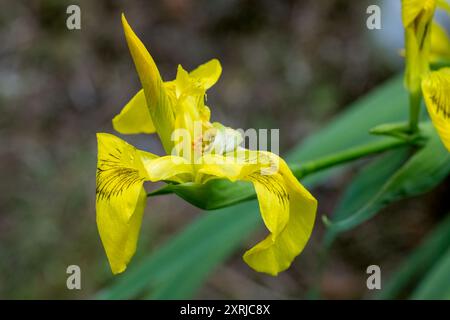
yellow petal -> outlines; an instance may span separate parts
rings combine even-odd
[[[208,155],[203,158],[204,162],[198,173],[206,175],[211,175],[223,178],[227,178],[232,181],[239,180],[251,181],[254,185],[256,191],[263,220],[270,233],[266,238],[244,254],[244,261],[251,267],[257,271],[275,275],[289,267],[296,256],[300,254],[309,239],[314,223],[317,206],[317,200],[299,183],[283,160],[277,156],[267,152],[247,151],[247,160],[260,159],[266,159],[262,162],[244,161],[249,163],[243,163],[239,161],[232,163],[225,159],[220,162],[220,156],[214,155]],[[274,163],[278,163],[278,169],[269,175],[260,169],[272,168]]]
[[[126,142],[110,134],[98,133],[97,137],[98,141],[98,159],[96,183],[96,200],[97,224],[101,239],[104,247],[113,273],[123,272],[135,251],[145,203],[146,195],[143,185],[144,181],[148,179],[147,173],[141,161],[141,154],[149,158],[155,158],[152,154],[137,150]]]
[[[155,128],[150,115],[147,105],[143,89],[141,89],[126,105],[118,115],[113,118],[113,126],[115,130],[123,134],[134,134],[145,133],[150,134],[155,132]]]
[[[432,26],[431,39],[431,58],[433,61],[437,61],[440,59],[446,59],[450,58],[450,42],[446,30],[436,22],[433,22]]]
[[[278,174],[278,173],[270,175],[262,175],[258,173],[252,173],[245,179],[253,182],[253,183],[257,196],[262,217],[266,226],[271,233],[271,241],[276,241],[276,237],[282,232],[288,222],[290,209],[289,195],[282,175]]]
[[[174,156],[165,156],[152,159],[147,159],[143,161],[145,167],[147,171],[148,176],[150,181],[172,181],[181,183],[183,182],[192,181],[193,170],[193,166],[189,161],[182,157]]]
[[[208,107],[205,106],[205,89],[200,82],[190,76],[188,72],[179,65],[177,71],[177,75],[175,80],[169,83],[165,83],[168,88],[174,88],[176,100],[176,107],[175,128],[180,129],[180,128],[185,129],[194,137],[195,122],[199,121],[200,122],[209,120],[210,113]]]
[[[440,137],[446,148],[450,151],[450,68],[444,68],[437,71],[431,72],[425,76],[422,82],[422,88],[425,102],[431,119]]]
[[[99,232],[112,272],[116,274],[124,272],[129,262],[136,250],[141,224],[146,201],[146,192],[142,186],[134,203],[132,208],[131,204],[126,205],[132,212],[131,218],[127,221],[123,221],[120,217],[120,211],[125,205],[120,206],[120,200],[116,200],[106,201],[98,200],[96,205],[97,215],[96,221]]]
[[[126,39],[138,74],[145,94],[148,108],[150,112],[151,118],[162,143],[166,153],[170,153],[173,147],[173,143],[170,138],[174,128],[174,111],[171,105],[170,100],[167,95],[160,75],[156,65],[153,59],[143,44],[133,31],[126,20],[124,15],[122,15],[122,22]]]
[[[203,87],[192,78],[186,70],[180,65],[178,65],[176,78],[174,82],[176,87],[176,94],[178,99],[181,95],[188,96],[195,96],[200,95],[204,96],[205,91]]]
[[[402,0],[402,21],[405,29],[418,18],[421,13],[428,14],[430,11],[434,11],[436,6],[436,0]]]
[[[222,72],[222,68],[220,63],[218,59],[213,59],[196,68],[195,70],[191,71],[189,75],[194,78],[201,83],[205,90],[211,88],[218,80]]]
[[[269,175],[261,174],[261,170],[270,166],[270,160],[278,161],[279,158],[271,153],[269,159],[261,159],[269,153],[247,150],[242,156],[246,157],[247,161],[242,157],[238,159],[232,158],[229,154],[225,156],[211,154],[205,155],[202,159],[203,163],[198,173],[216,176],[229,179],[230,181],[243,180],[249,181],[253,183],[258,199],[263,220],[274,240],[285,227],[289,219],[289,196],[285,185],[283,176],[279,172],[274,172]]]
[[[432,20],[436,6],[435,0],[402,0],[402,16],[405,29],[405,56],[406,60],[405,73],[405,86],[411,93],[416,93],[420,90],[421,78],[429,69],[431,42],[430,30]]]
[[[450,4],[446,1],[448,0],[437,0],[437,7],[447,12],[448,13],[450,13]]]
[[[153,154],[137,149],[114,135],[99,132],[97,136],[98,144],[98,158],[96,184],[96,206],[98,230],[113,273],[116,274],[124,271],[128,263],[135,252],[143,213],[146,201],[146,193],[142,184],[146,181],[154,181],[165,180],[179,182],[192,181],[192,166],[183,158],[172,156],[158,157]]]

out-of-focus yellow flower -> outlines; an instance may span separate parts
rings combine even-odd
[[[450,151],[450,68],[444,68],[437,71],[431,72],[424,76],[422,83],[422,90],[429,115],[442,141],[448,150]]]
[[[113,273],[123,272],[135,251],[147,194],[143,187],[145,181],[165,181],[175,183],[193,182],[204,183],[212,179],[244,180],[253,183],[258,199],[262,218],[270,234],[263,240],[244,254],[244,262],[257,271],[275,275],[289,267],[295,257],[301,253],[311,234],[318,202],[297,180],[283,159],[270,152],[249,150],[239,147],[243,139],[237,131],[217,123],[210,123],[210,110],[205,104],[205,93],[218,79],[221,73],[220,61],[212,60],[189,73],[179,66],[175,81],[163,82],[152,57],[130,27],[123,15],[122,21],[127,42],[143,88],[131,100],[113,121],[114,128],[121,133],[157,133],[168,155],[160,157],[137,149],[124,141],[110,134],[98,133],[98,155],[96,201],[97,225]],[[180,131],[187,134],[189,139],[188,147],[180,142],[181,138],[175,134]]]
[[[431,36],[430,62],[438,62],[442,60],[446,60],[450,59],[450,41],[448,37],[447,31],[440,25],[434,21],[433,21],[432,25]]]
[[[415,93],[419,92],[422,75],[429,71],[430,50],[431,46],[431,39],[430,35],[432,19],[436,8],[436,0],[402,0],[402,20],[405,31],[405,54],[406,58],[405,81],[405,85],[409,91]]]

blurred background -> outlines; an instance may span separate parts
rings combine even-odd
[[[111,273],[97,232],[95,217],[96,132],[113,132],[111,120],[140,87],[121,29],[120,14],[124,13],[153,56],[165,80],[174,79],[178,63],[190,70],[212,58],[218,58],[224,67],[221,79],[207,94],[214,119],[235,128],[279,128],[282,154],[322,127],[349,104],[401,70],[402,61],[396,52],[403,47],[399,1],[359,1],[329,0],[277,1],[259,0],[67,1],[62,0],[24,1],[3,0],[0,5],[0,218],[0,298],[69,299],[89,298],[116,279]],[[382,263],[384,273],[389,275],[449,209],[445,193],[450,184],[449,179],[438,188],[424,196],[395,204],[367,223],[341,236],[331,252],[331,257],[320,284],[320,292],[324,298],[365,298],[368,294],[365,269],[368,265]],[[304,298],[311,285],[323,226],[318,218],[312,239],[303,253],[288,271],[275,278],[253,272],[241,261],[241,254],[262,235],[251,235],[238,251],[212,273],[194,297],[204,299]],[[153,252],[204,212],[174,196],[151,198],[146,210],[136,259]],[[327,184],[312,190],[321,205],[319,215],[330,213],[352,175],[351,171],[334,177]],[[162,149],[155,136],[125,136],[127,141],[140,148],[162,155]],[[378,3],[382,8],[382,30],[369,31],[366,27],[366,6]],[[80,265],[82,272],[82,291],[66,289],[66,267],[72,264]],[[81,30],[67,30],[66,25],[66,7],[77,3],[81,9]]]

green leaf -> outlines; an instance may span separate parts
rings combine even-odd
[[[441,299],[450,300],[450,248],[449,246],[446,252],[426,276],[424,280],[420,283],[418,287],[412,295],[412,299]]]
[[[257,201],[249,201],[238,205],[206,213],[183,231],[170,240],[157,251],[140,261],[133,261],[124,275],[114,279],[113,285],[102,292],[98,297],[103,298],[125,299],[138,296],[145,292],[153,293],[157,298],[190,298],[212,271],[237,249],[244,240],[261,225]],[[378,139],[368,133],[369,129],[382,122],[396,121],[407,118],[407,98],[404,92],[400,75],[365,98],[356,103],[320,132],[312,135],[290,153],[287,159],[293,162],[300,162],[311,160]],[[330,175],[336,170],[328,170],[320,175],[315,175],[302,180],[303,184],[311,187]],[[181,289],[175,289],[179,284]]]
[[[388,280],[385,285],[382,286],[382,291],[375,297],[378,299],[392,299],[399,298],[407,289],[412,287],[418,280],[422,279],[429,270],[434,270],[433,265],[447,252],[450,247],[450,214],[439,224],[413,252],[402,265]],[[448,279],[445,283],[448,285],[450,282]],[[447,274],[450,269],[448,267]]]
[[[381,209],[393,202],[405,198],[415,196],[425,193],[431,190],[450,174],[450,153],[446,150],[431,123],[422,124],[422,131],[428,140],[425,146],[414,154],[381,188],[378,192],[359,209],[348,214],[343,215],[343,218],[336,219],[332,222],[325,219],[328,226],[333,232],[343,232],[359,225],[372,217]]]

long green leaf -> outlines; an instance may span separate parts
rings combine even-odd
[[[450,213],[443,222],[441,222],[412,253],[395,273],[388,279],[380,292],[376,297],[378,299],[391,299],[398,298],[409,288],[413,287],[414,283],[421,279],[444,254],[450,247]],[[450,284],[449,280],[446,284]]]

